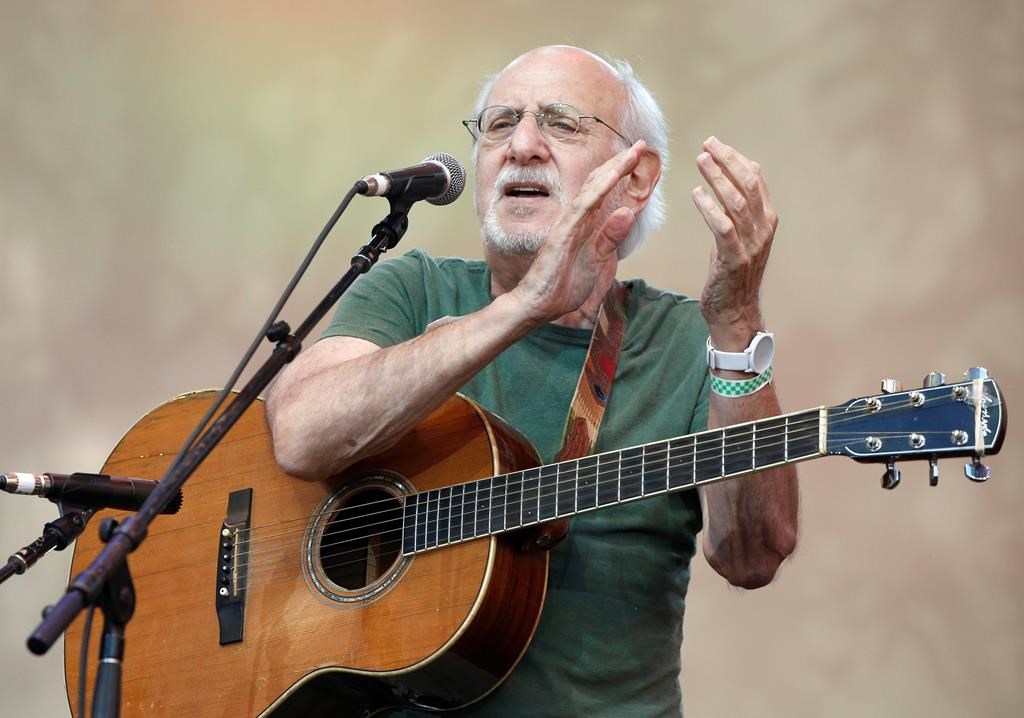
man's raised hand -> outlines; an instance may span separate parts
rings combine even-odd
[[[622,180],[632,173],[647,150],[646,143],[641,140],[613,157],[591,172],[576,197],[563,210],[524,278],[514,290],[531,320],[540,324],[558,319],[579,309],[590,299],[595,311],[604,292],[614,279],[618,248],[625,240],[635,220],[634,212],[629,208],[607,206],[605,200]]]
[[[714,198],[703,186],[693,189],[693,200],[715,237],[708,278],[701,297],[701,309],[709,325],[713,346],[726,351],[738,351],[745,348],[755,333],[763,328],[759,300],[761,282],[778,222],[759,164],[711,136],[703,145],[704,151],[696,158],[697,166],[713,192]]]

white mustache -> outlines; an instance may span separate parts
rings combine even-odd
[[[562,205],[563,195],[558,174],[553,168],[549,167],[506,165],[499,173],[495,181],[491,203],[493,207],[504,195],[505,191],[509,186],[519,184],[531,184],[541,186]]]

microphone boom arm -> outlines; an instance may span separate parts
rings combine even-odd
[[[72,543],[83,531],[96,509],[58,502],[60,517],[44,525],[42,535],[9,557],[7,564],[0,568],[0,585],[13,575],[20,575],[24,573],[51,549],[62,550]]]

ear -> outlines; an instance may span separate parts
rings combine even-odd
[[[626,186],[622,202],[623,206],[627,206],[635,213],[639,213],[647,204],[653,191],[661,177],[661,165],[660,156],[649,148],[641,157],[637,165],[626,180]]]

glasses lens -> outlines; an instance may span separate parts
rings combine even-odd
[[[541,109],[541,126],[551,138],[563,140],[571,138],[577,133],[581,120],[579,112],[572,106],[564,104],[554,104]]]
[[[518,122],[518,117],[512,108],[504,106],[493,106],[483,109],[478,118],[478,125],[481,132],[488,140],[499,140],[510,136]]]

